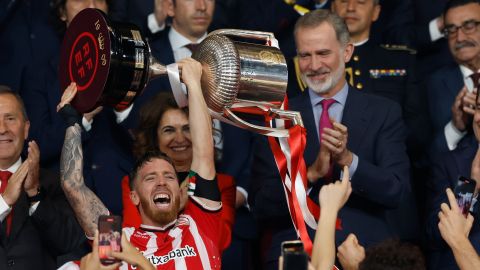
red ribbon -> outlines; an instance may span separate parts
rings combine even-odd
[[[299,199],[297,196],[297,176],[299,175],[305,190],[307,186],[306,165],[303,156],[306,144],[306,132],[305,128],[298,125],[289,128],[288,145],[290,149],[290,173],[288,173],[288,153],[284,153],[277,139],[273,137],[267,137],[271,148],[279,171],[286,195],[289,209],[292,220],[298,234],[304,245],[306,252],[311,255],[313,245],[308,233],[304,215],[302,211]],[[320,207],[310,197],[306,196],[306,200],[307,208],[317,222],[320,215]],[[341,220],[337,218],[336,225],[336,229],[341,230]],[[264,115],[268,126],[270,126],[271,117]],[[289,175],[291,185],[289,190],[286,180]],[[289,123],[285,123],[286,128]],[[306,190],[303,192],[306,194]]]

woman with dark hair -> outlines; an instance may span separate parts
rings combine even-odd
[[[140,121],[135,133],[135,139],[133,153],[135,157],[140,157],[146,152],[153,149],[159,149],[170,157],[175,163],[177,172],[188,171],[191,161],[191,153],[190,136],[188,124],[188,107],[179,108],[171,93],[161,93],[140,109]],[[163,128],[166,130],[159,130],[162,126],[162,121],[165,126],[167,119],[177,119],[178,130],[174,127]],[[175,135],[176,131],[180,132],[183,136],[177,136],[174,146],[169,147],[161,143]],[[186,118],[187,122],[183,122],[183,118]],[[165,115],[165,120],[163,120]]]
[[[135,140],[133,150],[135,156],[139,157],[149,151],[155,150],[159,150],[166,154],[173,161],[181,187],[186,191],[187,187],[188,181],[184,181],[188,175],[192,161],[192,149],[191,136],[189,127],[188,108],[179,108],[174,99],[171,93],[160,93],[143,106],[140,111],[140,121],[135,133]],[[236,188],[232,177],[224,174],[217,173],[218,183],[222,198],[222,219],[224,224],[222,233],[221,250],[225,249],[230,243],[235,211],[235,198]],[[137,209],[130,200],[129,176],[125,176],[122,181],[122,187],[124,226],[140,226],[140,216]],[[180,202],[182,210],[187,200],[186,196]]]

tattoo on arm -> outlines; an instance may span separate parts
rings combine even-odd
[[[62,187],[69,202],[76,215],[77,219],[87,235],[88,236],[93,236],[97,226],[97,220],[100,215],[107,215],[109,211],[97,196],[85,185],[83,175],[83,154],[81,142],[81,127],[77,124],[67,128],[63,147],[61,155],[60,170]]]

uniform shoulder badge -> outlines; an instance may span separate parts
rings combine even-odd
[[[405,51],[411,54],[416,54],[417,52],[416,50],[408,47],[409,46],[404,45],[386,44],[381,44],[380,46],[385,49],[387,50],[396,51]]]

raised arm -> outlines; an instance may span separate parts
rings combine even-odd
[[[316,270],[328,270],[332,269],[335,261],[335,225],[338,212],[347,201],[352,190],[349,177],[348,167],[344,166],[342,181],[338,181],[322,187],[320,191],[319,198],[321,209],[321,214],[319,220],[315,237],[311,261]]]
[[[66,131],[64,143],[61,155],[60,167],[61,183],[66,196],[79,222],[87,236],[93,236],[97,227],[97,220],[100,215],[108,215],[109,211],[101,201],[84,183],[83,170],[83,154],[81,140],[81,128],[79,124],[75,122],[75,118],[80,119],[74,115],[78,114],[69,104],[75,95],[77,90],[76,85],[73,83],[67,87],[57,108],[69,125]]]
[[[211,180],[215,177],[214,156],[214,149],[212,131],[212,120],[202,93],[200,81],[202,73],[202,67],[200,63],[190,58],[186,58],[178,63],[182,70],[182,81],[186,84],[188,91],[189,113],[189,121],[192,144],[192,151],[193,157],[192,159],[191,170],[194,171],[204,179]]]

